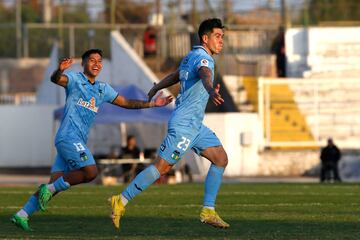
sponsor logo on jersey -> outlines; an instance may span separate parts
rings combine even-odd
[[[202,59],[201,62],[201,64],[199,65],[207,67],[209,66],[209,64],[208,60],[204,59]]]
[[[173,152],[171,156],[172,159],[176,161],[180,160],[180,152],[176,150],[174,151]]]
[[[98,107],[96,107],[96,101],[94,97],[92,97],[89,102],[85,101],[81,98],[78,100],[77,105],[81,106],[90,110],[96,113],[98,112]]]

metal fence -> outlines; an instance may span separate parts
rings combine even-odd
[[[111,30],[117,30],[121,32],[132,47],[137,50],[138,54],[142,57],[143,34],[147,27],[147,24],[119,24],[115,25],[107,24],[59,24],[29,23],[23,25],[23,36],[21,45],[22,53],[22,57],[29,58],[47,57],[55,41],[59,41],[63,55],[78,56],[87,49],[93,47],[97,47],[103,49],[105,57],[110,57],[109,34]],[[277,31],[277,26],[249,26],[243,27],[229,26],[228,31],[226,29],[224,54],[230,53],[235,54],[264,54],[269,53],[272,40],[275,36]],[[183,57],[190,49],[192,44],[196,43],[196,33],[191,32],[183,28],[177,29],[176,33],[167,33],[167,26],[157,27],[157,44],[158,54],[164,57],[179,58]],[[9,43],[4,48],[0,49],[0,53],[1,57],[16,57],[15,26],[9,25],[0,25],[0,34],[9,38],[3,40]],[[7,32],[12,34],[4,34]],[[9,39],[13,37],[13,40]]]
[[[36,93],[17,93],[15,94],[0,94],[0,105],[22,105],[35,104],[36,102]]]

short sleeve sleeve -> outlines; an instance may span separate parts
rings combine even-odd
[[[68,71],[63,74],[66,75],[68,79],[68,84],[67,82],[66,88],[67,90],[71,90],[74,86],[77,78],[76,73],[71,71]]]
[[[105,92],[104,101],[109,102],[107,103],[112,103],[118,95],[118,92],[113,89],[109,84],[105,83]]]
[[[214,69],[214,61],[211,59],[204,56],[200,56],[196,61],[195,63],[196,69],[197,70],[201,69],[199,68],[202,67],[207,67],[211,69]]]

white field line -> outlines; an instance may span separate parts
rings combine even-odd
[[[300,207],[323,206],[337,206],[341,204],[313,202],[315,203],[285,203],[263,204],[265,203],[257,204],[221,204],[222,207],[278,207]],[[199,204],[189,204],[167,205],[163,204],[151,205],[145,204],[143,205],[138,204],[130,206],[133,208],[189,208],[200,208],[203,206]],[[48,210],[49,209],[89,209],[90,206],[58,206],[49,206]],[[100,206],[91,206],[92,209],[110,209],[110,206],[105,204]],[[0,206],[0,209],[18,209],[23,206]],[[360,206],[360,203],[350,203],[346,206]]]
[[[339,193],[327,192],[292,192],[294,191],[288,192],[251,192],[247,191],[223,192],[220,191],[219,195],[226,196],[238,195],[253,196],[276,196],[280,195],[293,196],[360,196],[360,192],[343,192]],[[180,196],[198,196],[199,192],[188,193],[190,192],[185,193],[181,191],[174,192],[166,192],[167,195]],[[33,194],[35,191],[0,191],[0,195],[4,195],[13,194],[15,195],[20,194]],[[76,192],[66,191],[65,194],[76,195],[96,195],[96,192]],[[147,194],[145,195],[161,195],[165,193],[165,191],[152,191],[150,192],[145,192],[141,195]],[[119,192],[109,193],[110,194],[120,194],[121,191],[117,191]]]

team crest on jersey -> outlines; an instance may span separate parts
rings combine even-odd
[[[204,59],[202,59],[201,62],[201,66],[203,66],[208,67],[209,65],[209,64],[208,60]]]
[[[105,84],[104,83],[100,83],[98,91],[99,98],[100,97],[104,94],[103,91],[104,87],[105,89]]]
[[[180,152],[176,150],[174,151],[173,152],[171,156],[172,159],[176,161],[180,160]]]
[[[96,113],[98,112],[98,107],[96,107],[96,101],[94,97],[93,97],[88,101],[90,102],[85,101],[81,98],[78,100],[77,105],[79,105],[92,111]]]
[[[83,162],[84,161],[88,160],[88,157],[85,152],[81,152],[83,153],[80,153],[80,158]]]

